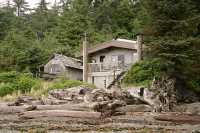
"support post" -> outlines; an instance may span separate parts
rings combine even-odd
[[[88,81],[88,59],[87,44],[87,35],[85,31],[84,35],[83,48],[83,81],[86,82]]]
[[[141,61],[143,57],[142,56],[143,52],[142,54],[143,46],[142,47],[143,39],[143,35],[141,34],[140,33],[137,37],[137,49],[138,57],[138,61]]]

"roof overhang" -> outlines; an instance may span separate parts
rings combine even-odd
[[[119,48],[133,50],[137,50],[137,43],[138,42],[129,40],[121,39],[116,39],[118,40],[114,40],[107,42],[103,43],[91,48],[88,50],[88,54],[92,54],[100,51],[105,49],[114,48]]]

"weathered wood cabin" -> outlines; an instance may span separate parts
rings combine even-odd
[[[58,54],[54,54],[54,56],[45,66],[44,64],[43,76],[49,76],[54,78],[63,76],[64,77],[68,78],[72,80],[80,80],[82,81],[83,70],[82,65],[82,61],[71,57],[69,57],[62,55]]]
[[[130,67],[139,60],[141,59],[141,44],[141,39],[138,37],[137,41],[122,39],[111,40],[111,41],[100,44],[95,47],[91,48],[88,49],[86,54],[84,54],[88,56],[86,57],[89,62],[90,63],[87,63],[87,69],[86,66],[83,68],[88,70],[84,71],[85,74],[86,72],[87,82],[95,85],[99,88],[108,88],[113,85],[115,81],[119,81]]]
[[[63,55],[55,54],[53,58],[44,66],[44,74],[50,75],[54,77],[56,77],[63,76],[73,80],[84,80],[84,81],[95,85],[99,88],[109,88],[114,84],[122,79],[125,74],[130,67],[139,60],[141,59],[142,51],[142,41],[141,37],[138,36],[137,41],[130,40],[124,39],[118,39],[109,41],[88,49],[86,43],[84,43],[83,48],[83,61],[70,57],[65,56]]]

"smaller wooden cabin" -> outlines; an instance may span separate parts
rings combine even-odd
[[[44,74],[42,75],[50,75],[50,77],[60,77],[62,76],[68,78],[72,80],[78,80],[82,81],[83,68],[82,67],[82,61],[71,57],[66,57],[68,56],[58,54],[54,54],[54,57],[45,65],[44,66]]]

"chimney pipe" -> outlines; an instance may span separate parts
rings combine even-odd
[[[143,36],[144,35],[141,34],[137,35],[137,49],[138,57],[138,61],[141,61],[143,57],[142,56],[143,52],[142,54],[143,50],[143,45],[142,47],[143,40]]]
[[[83,48],[83,81],[86,82],[88,81],[88,59],[87,44],[87,35],[85,31],[84,35]]]

